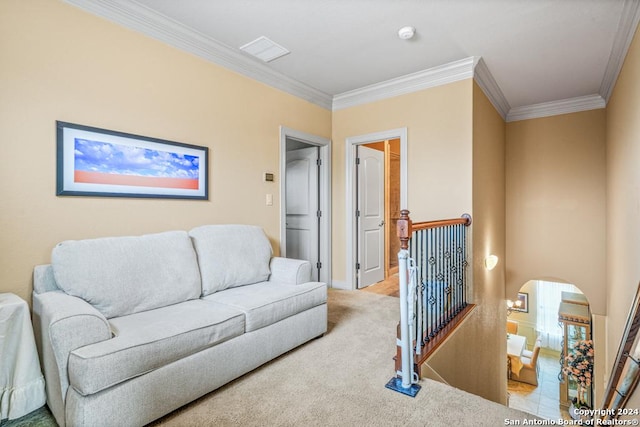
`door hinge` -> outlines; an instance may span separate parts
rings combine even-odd
[[[356,270],[360,270],[360,263],[358,263],[360,262],[356,263]]]
[[[322,266],[321,262],[317,262],[316,264],[316,268],[319,269],[323,268],[322,267]]]
[[[360,217],[360,210],[356,210],[356,217]]]
[[[321,166],[322,165],[322,161],[321,159],[317,159],[316,162],[317,166]]]
[[[356,165],[359,165],[360,163],[360,158],[358,157],[356,157],[355,161]]]
[[[317,216],[319,219],[322,215],[322,211],[318,210],[317,212]]]

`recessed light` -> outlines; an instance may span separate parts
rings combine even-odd
[[[416,31],[414,27],[410,26],[406,26],[401,28],[398,30],[398,37],[401,39],[406,40],[410,39],[414,36],[415,32]]]

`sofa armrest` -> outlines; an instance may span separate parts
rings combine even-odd
[[[57,420],[61,410],[64,420],[64,401],[69,384],[67,367],[70,353],[74,350],[87,345],[106,340],[112,337],[110,326],[106,318],[97,310],[82,299],[68,295],[60,291],[33,293],[33,316],[34,330],[47,385],[47,400]]]
[[[39,294],[51,291],[55,291],[60,290],[57,285],[53,274],[53,270],[51,264],[44,265],[39,265],[35,266],[33,276],[33,287],[34,293]]]
[[[271,273],[268,281],[295,285],[311,281],[311,264],[309,261],[277,257],[273,257],[270,262],[270,269]]]

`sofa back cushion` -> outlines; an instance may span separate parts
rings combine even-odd
[[[208,225],[195,228],[189,232],[194,244],[198,258],[202,280],[202,295],[208,295],[227,288],[251,284],[268,280],[270,272],[269,265],[272,254],[272,249],[269,241],[261,227],[248,225]]]
[[[188,234],[182,230],[134,237],[115,237],[62,242],[53,249],[52,256],[53,273],[58,286],[68,294],[84,299],[108,318],[131,314],[177,303],[200,297],[201,284],[196,255]]]

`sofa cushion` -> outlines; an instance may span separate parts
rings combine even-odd
[[[185,231],[168,231],[170,232],[131,237],[114,237],[62,242],[55,247],[51,255],[54,276],[59,287],[66,293],[83,299],[93,306],[107,318],[126,315],[198,298],[201,290],[200,273],[198,269],[198,260],[188,235]]]
[[[201,300],[193,300],[181,303],[109,320],[115,337],[111,339],[76,349],[69,355],[69,382],[81,395],[89,395],[154,370],[207,348],[242,334],[244,330],[244,316],[242,312],[229,306]]]
[[[195,228],[189,232],[192,239],[197,253],[202,279],[202,295],[208,295],[228,288],[261,282],[267,280],[270,273],[269,264],[272,253],[272,249],[269,241],[261,227],[246,225],[208,225]]]
[[[202,299],[227,305],[245,313],[246,318],[245,331],[249,332],[259,329],[316,306],[326,303],[327,299],[327,288],[325,283],[315,282],[310,282],[294,285],[271,282],[263,282],[246,286],[229,289],[206,296]]]

